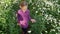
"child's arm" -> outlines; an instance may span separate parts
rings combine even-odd
[[[29,19],[31,22],[31,18],[29,14]]]
[[[28,9],[28,17],[31,22],[30,12]]]
[[[21,25],[19,24],[20,18],[21,18],[19,12],[18,14],[18,10],[16,13],[17,23],[18,21],[17,25]]]
[[[29,20],[33,22],[32,23],[37,21],[35,19],[31,19],[30,14],[30,10],[29,13]]]

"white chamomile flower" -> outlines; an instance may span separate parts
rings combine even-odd
[[[38,13],[38,11],[35,12]]]

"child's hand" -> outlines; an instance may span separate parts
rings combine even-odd
[[[26,25],[25,21],[20,21],[20,24],[25,25]]]
[[[16,16],[17,18],[17,13]]]
[[[36,22],[36,20],[35,19],[31,19],[32,23]]]

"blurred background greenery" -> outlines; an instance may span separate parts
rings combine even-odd
[[[36,19],[37,21],[37,22],[33,24],[30,22],[31,28],[30,28],[33,32],[29,34],[60,34],[60,0],[25,0],[28,2],[29,6],[28,8],[30,9],[30,13],[31,17]],[[21,34],[21,31],[20,26],[17,25],[17,22],[16,15],[15,15],[18,9],[19,9],[19,5],[21,1],[22,0],[0,0],[0,34]]]

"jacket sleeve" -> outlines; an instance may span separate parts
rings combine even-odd
[[[30,21],[31,21],[30,12],[30,11],[27,12],[29,13],[28,16]]]
[[[19,22],[23,20],[22,15],[21,14],[17,12],[17,21]]]

